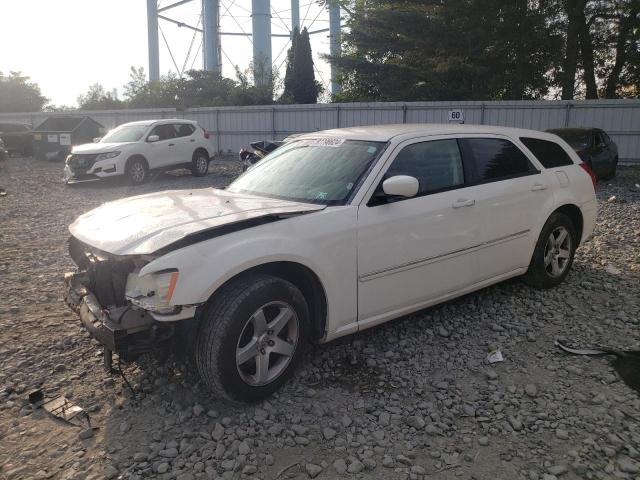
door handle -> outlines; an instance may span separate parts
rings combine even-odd
[[[190,142],[195,142],[195,139],[191,139]]]
[[[465,207],[469,207],[475,205],[475,200],[471,199],[458,199],[457,201],[453,203],[452,207],[455,209]]]
[[[547,185],[541,184],[534,184],[531,189],[533,191],[540,191],[545,190],[547,189]]]
[[[170,143],[170,144],[167,145],[169,146],[174,146],[174,143]]]

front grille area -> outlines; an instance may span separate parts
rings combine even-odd
[[[68,160],[68,164],[71,169],[75,173],[76,171],[81,172],[85,172],[91,168],[96,162],[97,154],[72,154],[70,159]]]
[[[95,295],[103,308],[126,306],[125,291],[127,277],[135,268],[134,260],[130,257],[112,255],[92,249],[88,246],[72,236],[69,240],[69,251],[70,255],[81,271],[85,271],[90,279],[85,287]]]

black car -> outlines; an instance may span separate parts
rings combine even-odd
[[[30,125],[16,122],[0,122],[0,138],[4,141],[6,149],[10,152],[16,152],[23,156],[30,156],[33,152],[33,142],[32,129]]]
[[[596,128],[561,128],[545,130],[548,132],[557,135],[567,142],[578,154],[584,162],[588,164],[595,174],[598,179],[606,180],[614,177],[615,175],[618,163],[618,147],[603,130]]]

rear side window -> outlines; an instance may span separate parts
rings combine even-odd
[[[436,140],[408,145],[401,150],[389,168],[386,174],[387,178],[397,175],[408,175],[417,178],[419,182],[419,195],[441,191],[462,185],[464,181],[464,176],[461,156],[456,139],[449,140]]]
[[[195,131],[195,127],[193,125],[189,124],[175,124],[174,127],[176,131],[176,136],[179,137],[183,137],[190,136]]]
[[[521,137],[520,139],[525,146],[529,149],[545,168],[554,168],[563,166],[572,165],[573,161],[561,146],[554,142],[535,138]]]
[[[471,183],[481,183],[495,181],[538,173],[526,156],[518,147],[508,140],[492,138],[465,138],[459,140],[462,146],[465,163],[470,159],[472,175]]]

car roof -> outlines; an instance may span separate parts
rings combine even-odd
[[[350,140],[358,140],[387,142],[393,139],[402,140],[418,136],[444,135],[451,134],[500,134],[512,137],[529,136],[554,140],[553,135],[538,131],[497,126],[464,124],[387,124],[389,125],[359,126],[319,131],[305,134],[295,138],[295,140],[308,138],[327,137],[344,138]]]
[[[562,128],[556,128],[544,130],[547,132],[551,132],[553,133],[557,132],[578,133],[585,132],[599,131],[600,129],[593,127],[566,127]]]
[[[119,126],[126,125],[136,125],[149,126],[159,124],[182,123],[197,125],[197,122],[192,120],[173,118],[174,119],[169,119],[157,119],[128,122]]]

